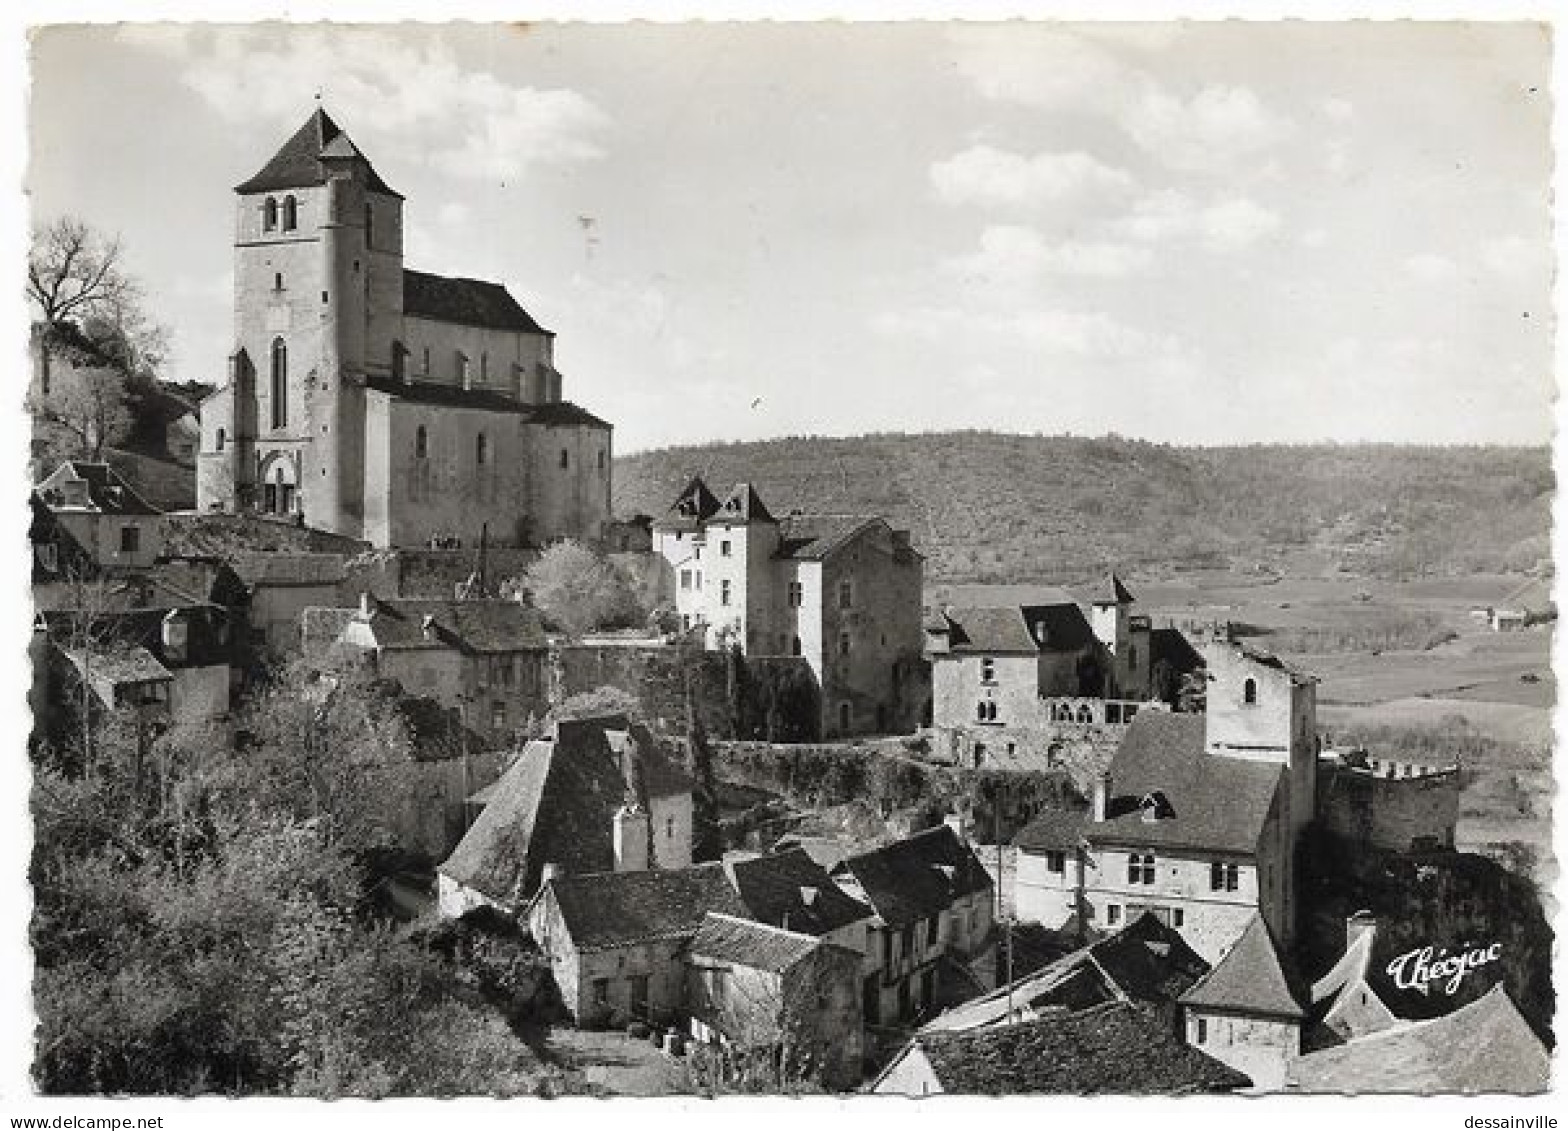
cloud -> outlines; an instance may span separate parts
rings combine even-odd
[[[1118,278],[1143,272],[1152,265],[1155,256],[1147,247],[1107,241],[1070,241],[1050,245],[1035,229],[1012,225],[992,225],[981,233],[979,250],[947,262],[948,269],[963,276],[1003,284],[1021,284],[1043,276],[1054,275]]]
[[[1441,255],[1430,253],[1423,253],[1407,258],[1403,264],[1404,271],[1419,282],[1434,284],[1455,281],[1460,275],[1459,267],[1450,259]]]
[[[957,335],[980,341],[999,342],[1023,348],[1033,356],[1107,362],[1137,361],[1168,371],[1191,364],[1187,345],[1175,336],[1150,332],[1121,321],[1102,311],[1087,311],[1056,308],[1034,308],[1014,310],[967,310],[943,305],[885,312],[872,319],[872,330],[881,335],[937,342],[951,341]]]
[[[953,29],[950,33],[958,72],[968,79],[983,98],[1046,109],[1073,108],[1086,93],[1124,91],[1137,77],[1135,70],[1089,39],[1062,29],[1012,23],[1004,26]]]
[[[1134,182],[1127,172],[1106,165],[1094,157],[1081,151],[1024,155],[979,144],[931,166],[930,179],[938,198],[949,204],[976,204],[986,206],[1017,206],[1057,202],[1077,195],[1113,193],[1130,189]]]
[[[1187,100],[1151,85],[1141,98],[1134,100],[1122,116],[1122,125],[1132,139],[1146,152],[1175,170],[1200,171],[1233,164],[1272,146],[1293,132],[1291,123],[1265,106],[1253,91],[1245,87],[1208,86]]]
[[[1233,197],[1205,206],[1200,205],[1188,194],[1175,190],[1162,190],[1148,195],[1136,203],[1129,213],[1112,224],[1113,229],[1128,238],[1144,242],[1195,241],[1214,251],[1235,252],[1246,248],[1281,228],[1281,219],[1277,214],[1248,198]]]
[[[610,123],[605,112],[573,90],[510,85],[489,72],[461,65],[439,37],[368,28],[257,25],[173,31],[160,28],[121,32],[122,41],[168,54],[178,68],[180,81],[227,121],[295,126],[305,118],[315,92],[349,132],[397,139],[400,150],[456,176],[499,180],[519,178],[531,167],[579,163],[603,156],[597,137]]]

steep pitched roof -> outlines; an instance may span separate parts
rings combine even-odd
[[[1188,1007],[1214,1009],[1298,1020],[1306,1018],[1303,1005],[1310,997],[1282,958],[1270,932],[1261,915],[1255,915],[1234,945],[1208,974],[1181,997],[1181,1004]]]
[[[161,513],[144,499],[115,471],[106,463],[71,460],[65,462],[38,484],[37,494],[46,506],[59,511],[89,511],[107,515],[130,516],[147,516]]]
[[[434,599],[373,599],[370,618],[356,617],[356,622],[365,626],[378,648],[456,648],[477,653],[544,650],[548,643],[538,611],[505,599],[448,600]],[[425,632],[428,617],[431,633]]]
[[[624,760],[613,747],[609,735],[627,729],[625,718],[611,717],[558,722],[552,737],[529,742],[496,784],[482,812],[439,871],[501,903],[514,903],[533,894],[546,863],[556,863],[572,874],[604,872],[614,867],[612,817],[631,793],[642,799],[690,791],[690,781],[655,749],[650,735]]]
[[[1209,964],[1186,944],[1180,934],[1145,912],[1115,934],[1062,956],[1032,973],[946,1011],[925,1026],[922,1031],[961,1031],[1033,1019],[1054,1008],[1079,1009],[1121,998],[1157,1005],[1171,1005],[1209,970]]]
[[[255,175],[235,187],[235,193],[245,194],[285,189],[321,186],[326,183],[326,170],[321,157],[352,157],[365,161],[368,187],[373,191],[401,198],[401,194],[390,188],[326,112],[318,107],[300,128]]]
[[[1092,647],[1096,639],[1086,618],[1076,603],[995,607],[947,608],[944,612],[949,623],[949,646],[954,653],[994,653],[1031,654],[1043,652],[1069,653]]]
[[[718,513],[713,516],[715,521],[750,523],[776,523],[777,521],[763,502],[753,484],[744,481],[737,484],[720,504]]]
[[[1363,1093],[1462,1094],[1495,1093],[1534,1094],[1548,1090],[1551,1072],[1550,1055],[1499,983],[1479,999],[1441,1018],[1405,1023],[1297,1058],[1288,1069],[1288,1086],[1299,1091],[1319,1093]]]
[[[1187,1094],[1229,1091],[1250,1086],[1250,1079],[1178,1039],[1151,1009],[1124,1002],[1110,1002],[1080,1011],[1059,1011],[1032,1022],[959,1032],[923,1033],[911,1041],[925,1056],[945,1093],[1002,1095],[1023,1094]]]
[[[1085,832],[1090,842],[1191,849],[1241,856],[1253,855],[1284,777],[1284,766],[1205,754],[1205,718],[1201,715],[1146,710],[1135,717],[1111,762],[1107,820],[1091,822]],[[1162,794],[1161,818],[1146,820],[1139,803],[1151,793]]]
[[[992,889],[992,880],[970,847],[945,825],[849,858],[832,870],[835,876],[847,874],[857,881],[876,914],[890,927],[899,927],[934,916],[960,898]]]
[[[690,529],[708,520],[719,508],[719,500],[700,477],[694,476],[677,496],[666,514],[658,522],[659,527]]]
[[[689,945],[689,954],[695,959],[707,959],[781,974],[807,958],[824,944],[817,937],[721,913],[708,912]]]
[[[712,863],[675,870],[612,872],[566,876],[552,880],[545,890],[553,894],[573,946],[582,953],[610,949],[651,941],[681,939],[695,934],[710,911],[741,918],[747,913],[730,884],[722,864]]]
[[[810,935],[822,935],[872,915],[871,908],[848,895],[832,880],[827,871],[801,848],[746,858],[729,857],[724,862],[742,901],[756,920]]]
[[[779,522],[780,540],[776,556],[782,559],[807,560],[822,560],[846,546],[868,527],[883,522],[879,517],[858,515],[792,514]]]
[[[1110,572],[1091,592],[1091,602],[1096,605],[1114,605],[1134,603],[1135,599],[1114,571]]]
[[[403,272],[403,310],[405,315],[470,326],[524,333],[549,334],[514,298],[502,284],[469,278],[441,276],[405,268]]]

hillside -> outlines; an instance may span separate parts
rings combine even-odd
[[[1114,564],[1124,569],[1225,567],[1303,575],[1341,573],[1388,578],[1529,570],[1549,555],[1550,503],[1554,482],[1547,448],[1364,446],[1267,446],[1188,448],[1121,439],[959,433],[786,439],[659,450],[616,459],[613,507],[617,516],[662,515],[689,475],[702,474],[716,490],[748,478],[778,514],[794,509],[882,514],[913,531],[933,581],[1085,580]]]

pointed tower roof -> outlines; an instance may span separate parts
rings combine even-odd
[[[243,194],[323,185],[326,181],[326,171],[322,163],[323,158],[356,158],[365,162],[370,190],[403,198],[387,185],[348,137],[323,109],[318,107],[299,130],[287,141],[257,174],[234,188],[234,192]]]
[[[1093,605],[1117,605],[1134,603],[1135,599],[1114,571],[1112,572],[1091,592],[1091,600]]]
[[[777,524],[777,521],[762,501],[752,484],[748,482],[739,482],[722,503],[718,517],[724,521],[753,522]]]
[[[707,486],[700,476],[694,476],[677,496],[661,525],[668,527],[691,527],[704,522],[719,510],[719,500]]]
[[[1282,960],[1271,933],[1260,915],[1255,915],[1232,948],[1210,972],[1181,997],[1180,1003],[1187,1007],[1209,1008],[1299,1020],[1306,1016],[1303,1004],[1308,998]]]

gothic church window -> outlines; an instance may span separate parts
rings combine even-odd
[[[271,351],[271,422],[273,429],[286,428],[288,419],[287,388],[287,346],[280,336],[273,341]]]
[[[285,197],[282,204],[282,230],[287,231],[294,231],[297,226],[297,204],[295,198],[291,195]]]
[[[278,221],[278,205],[275,198],[269,197],[265,202],[263,208],[263,225],[264,231],[272,231],[276,229]]]

